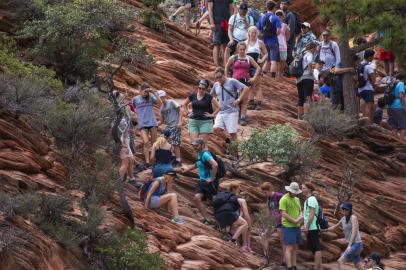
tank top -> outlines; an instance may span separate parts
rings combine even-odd
[[[238,80],[243,79],[247,80],[250,79],[250,72],[249,74],[250,64],[249,58],[248,54],[245,58],[241,59],[237,57],[239,56],[237,54],[234,59],[233,70],[233,78]]]
[[[257,39],[254,45],[250,45],[250,44],[247,40],[247,55],[251,56],[257,63],[259,57],[261,53],[259,40]]]
[[[279,50],[282,51],[287,51],[287,43],[286,38],[287,24],[283,23],[282,26],[280,33],[278,36]]]
[[[350,241],[352,230],[352,224],[351,217],[348,223],[346,223],[346,217],[343,217],[341,220],[341,221],[343,228],[345,239],[348,241]],[[354,243],[358,243],[362,242],[360,235],[359,228],[357,228],[356,235],[354,239]]]
[[[172,154],[171,150],[161,149],[156,149],[155,151],[155,155],[156,163],[166,164],[171,163],[174,161],[174,157]]]
[[[162,183],[163,177],[159,177],[157,178],[156,178],[154,182],[157,181],[158,181],[159,185],[157,189],[154,191],[152,195],[155,196],[160,196],[166,193],[166,185]],[[149,192],[151,189],[153,185],[152,183],[149,187],[147,192]]]

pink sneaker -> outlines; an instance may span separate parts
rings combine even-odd
[[[245,245],[241,247],[240,250],[245,253],[250,253],[251,252],[249,247]]]

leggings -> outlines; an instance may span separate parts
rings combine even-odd
[[[311,96],[312,96],[314,84],[314,80],[312,79],[304,79],[297,83],[298,96],[299,98],[298,102],[298,106],[303,107],[304,103],[307,103]]]

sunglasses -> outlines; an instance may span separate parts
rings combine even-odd
[[[198,89],[203,90],[207,89],[203,87],[198,87]]]
[[[214,78],[217,80],[221,79],[223,76],[215,76]]]

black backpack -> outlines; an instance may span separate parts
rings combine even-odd
[[[238,198],[236,195],[230,192],[226,191],[227,192],[220,192],[218,193],[213,197],[212,204],[213,207],[215,212],[228,211],[238,211],[240,207],[239,208]]]
[[[300,56],[296,56],[292,62],[289,67],[289,71],[290,73],[293,77],[298,78],[302,76],[304,72],[304,71],[307,67],[307,65],[304,70],[303,68],[303,55],[298,55]]]
[[[327,229],[328,227],[328,219],[324,214],[321,206],[319,203],[319,208],[318,213],[315,213],[316,219],[316,223],[319,230],[322,229]],[[305,202],[305,208],[307,208],[307,199]]]
[[[264,38],[269,37],[277,36],[276,35],[276,29],[271,21],[272,16],[275,16],[272,14],[269,15],[263,15],[267,17],[266,18],[263,25],[262,30],[263,36]]]
[[[210,151],[206,150],[201,154],[201,158],[202,157],[204,152],[209,152],[217,163],[218,164],[217,171],[215,178],[217,180],[224,177],[226,173],[226,170],[225,165],[222,159]],[[197,162],[200,161],[203,163],[205,170],[211,170],[212,168],[210,163],[208,162],[203,162],[200,157],[200,159],[197,160]]]
[[[369,64],[367,63],[362,63],[357,66],[357,72],[358,88],[361,88],[365,86],[367,82],[367,81],[364,76],[365,66]]]
[[[385,88],[384,93],[384,103],[389,106],[390,105],[399,97],[396,97],[395,92],[395,91],[397,84],[395,81],[393,81]]]
[[[295,17],[296,24],[295,31],[295,36],[299,35],[301,32],[301,22],[299,14],[293,11],[291,11],[292,13]]]

